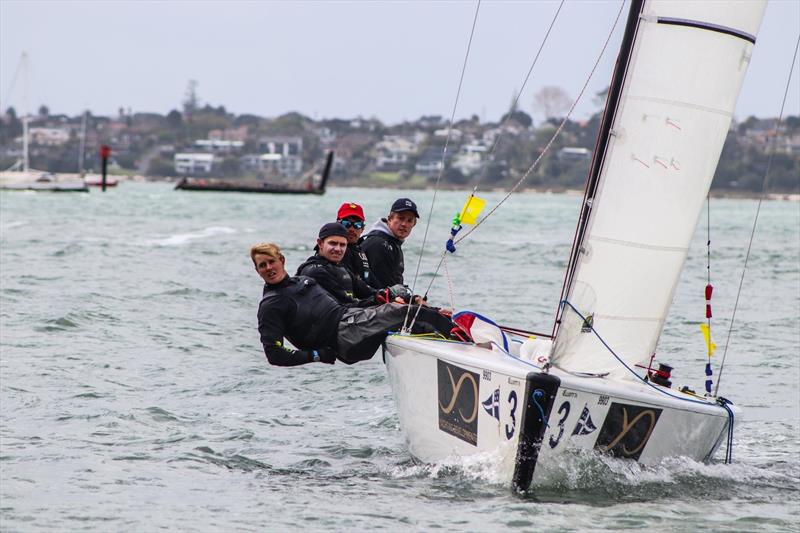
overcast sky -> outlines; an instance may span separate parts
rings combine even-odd
[[[0,106],[24,109],[23,82],[12,83],[22,51],[30,55],[30,111],[45,103],[51,111],[75,115],[86,109],[101,115],[116,115],[118,108],[164,113],[181,106],[189,79],[195,79],[201,104],[224,105],[230,112],[275,116],[294,110],[315,118],[376,117],[389,124],[426,115],[450,116],[477,2],[471,1],[432,2],[428,1],[341,2],[283,1],[38,1],[0,0]],[[481,5],[456,118],[478,114],[483,120],[497,120],[507,110],[514,91],[518,90],[558,5],[558,1],[484,1]],[[540,119],[533,106],[533,95],[543,86],[560,86],[573,98],[578,94],[612,28],[621,2],[567,0],[521,99],[520,108]],[[800,26],[800,0],[773,0],[768,6],[736,113],[739,120],[751,115],[769,118],[778,114]],[[574,117],[583,119],[598,109],[593,95],[608,84],[628,8],[626,4],[610,45]],[[796,66],[785,114],[800,114],[800,91]]]

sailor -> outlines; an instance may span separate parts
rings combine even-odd
[[[349,202],[341,204],[337,214],[337,220],[347,231],[347,249],[341,263],[347,268],[357,277],[367,282],[370,274],[370,268],[367,256],[363,251],[358,243],[365,227],[365,217],[363,209],[359,204]]]
[[[405,239],[409,236],[419,217],[416,204],[408,198],[400,198],[393,202],[389,215],[375,222],[368,233],[361,239],[361,246],[368,259],[371,271],[368,281],[374,288],[378,289],[403,283],[404,261],[403,252],[401,247]]]
[[[348,269],[344,267],[342,263],[349,245],[348,239],[349,231],[341,224],[336,221],[323,225],[318,234],[317,244],[315,248],[316,253],[298,267],[297,276],[307,276],[315,280],[322,288],[326,290],[341,304],[351,307],[364,307],[394,300],[400,298],[407,302],[410,298],[410,292],[402,285],[379,291],[369,285],[363,280],[357,277]]]
[[[250,253],[255,269],[265,284],[258,311],[258,327],[265,354],[270,364],[278,366],[295,366],[315,362],[333,364],[337,358],[347,364],[371,359],[389,332],[401,330],[408,316],[415,316],[418,307],[395,303],[359,308],[349,308],[339,303],[312,279],[305,276],[290,277],[285,269],[285,259],[277,245],[270,243],[260,243],[251,247]],[[448,318],[429,308],[422,307],[419,311],[411,333],[438,333],[447,338],[455,326]],[[284,346],[284,338],[288,339],[297,349]]]

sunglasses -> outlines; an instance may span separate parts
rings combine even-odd
[[[345,229],[349,229],[351,226],[356,229],[359,230],[359,229],[363,229],[365,225],[365,221],[357,221],[343,220],[338,221],[342,224]]]

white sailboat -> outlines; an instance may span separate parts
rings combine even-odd
[[[29,125],[30,118],[27,110],[22,118],[23,130],[22,138],[23,150],[22,158],[8,169],[0,172],[0,190],[23,190],[69,192],[88,192],[88,188],[80,175],[58,174],[46,171],[37,170],[30,167],[30,155],[29,146],[30,142]],[[27,53],[23,53],[20,67],[27,77],[28,63]]]
[[[633,0],[588,180],[553,338],[507,344],[501,335],[487,348],[472,344],[437,341],[400,334],[388,337],[383,354],[411,455],[427,462],[477,454],[498,454],[501,475],[517,489],[526,490],[537,480],[537,464],[558,462],[557,456],[570,450],[593,450],[650,464],[675,455],[709,461],[728,435],[728,451],[737,408],[720,398],[672,389],[667,377],[644,380],[633,371],[637,363],[646,363],[654,354],[705,198],[714,174],[765,9],[765,1],[689,2]]]

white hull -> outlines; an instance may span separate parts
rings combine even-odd
[[[0,190],[23,190],[44,191],[67,192],[88,192],[88,187],[82,178],[77,174],[54,174],[42,171],[30,170],[18,172],[12,171],[0,172]]]
[[[684,456],[699,461],[709,460],[725,437],[729,419],[727,411],[716,403],[670,389],[630,380],[575,376],[556,369],[544,374],[536,365],[508,354],[475,346],[403,336],[390,336],[386,342],[384,356],[400,419],[411,454],[424,462],[434,462],[453,457],[497,453],[501,478],[523,491],[536,481],[536,465],[556,461],[555,456],[571,450],[592,450],[649,464],[674,456]],[[542,424],[542,412],[548,425]]]

